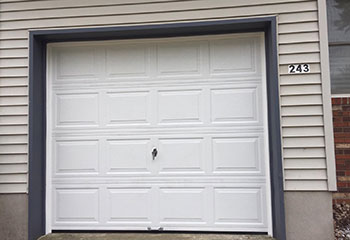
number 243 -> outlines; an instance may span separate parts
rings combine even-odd
[[[289,65],[288,68],[288,73],[292,74],[301,73],[309,73],[310,71],[310,65],[308,64],[299,64],[295,65]]]

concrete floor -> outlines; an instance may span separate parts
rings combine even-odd
[[[222,234],[185,234],[163,233],[152,234],[150,233],[93,233],[53,233],[39,238],[39,240],[272,240],[272,238],[266,236],[256,235],[244,235]]]

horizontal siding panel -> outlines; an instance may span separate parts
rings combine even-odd
[[[287,189],[289,191],[327,191],[328,189],[328,184],[327,180],[316,180],[300,181],[296,180],[292,181],[293,180],[287,180],[289,181],[285,181],[285,189]]]
[[[9,78],[0,77],[0,87],[15,86],[27,86],[28,84],[28,79],[27,77]]]
[[[115,15],[124,14],[133,15],[142,13],[146,13],[170,11],[175,12],[177,11],[200,10],[222,8],[240,8],[248,6],[254,6],[270,4],[270,5],[283,2],[281,0],[275,1],[267,0],[262,3],[261,0],[252,0],[248,1],[242,0],[222,0],[218,1],[206,0],[199,1],[184,1],[179,4],[179,2],[175,2],[153,3],[150,1],[145,4],[122,5],[118,4],[111,4],[109,5],[104,2],[103,6],[88,7],[84,4],[84,8],[71,8],[59,9],[55,8],[50,4],[51,8],[44,11],[40,10],[35,10],[16,12],[5,12],[2,8],[2,13],[0,17],[0,21],[26,20],[39,19],[43,19],[62,18],[96,16],[107,15]],[[298,3],[307,2],[304,0],[297,0]],[[314,11],[314,8],[310,9]]]
[[[0,29],[0,40],[20,39],[23,40],[28,39],[28,36],[29,34],[27,30],[23,30],[11,31],[13,30],[7,31],[1,31],[1,27]],[[1,10],[1,6],[0,8]]]
[[[321,148],[303,148],[289,149],[285,149],[283,150],[284,154],[284,158],[325,158],[325,152],[324,148],[320,147]]]
[[[22,96],[16,97],[17,96],[11,97],[2,97],[0,94],[0,106],[3,105],[15,105],[24,104],[28,104],[28,97],[20,97]],[[4,93],[7,95],[9,94]],[[23,93],[24,95],[26,94],[24,93]]]
[[[321,84],[321,76],[318,72],[317,74],[302,74],[288,75],[280,76],[280,84],[283,85],[295,85],[300,84],[298,85],[307,84]],[[287,67],[286,68],[287,70]]]
[[[25,183],[7,183],[5,184],[0,184],[0,193],[26,193],[27,191],[27,184]]]
[[[285,137],[283,140],[283,147],[286,148],[293,148],[308,147],[306,148],[312,147],[310,148],[317,147],[323,147],[325,146],[325,142],[323,137],[319,137],[301,138],[289,138]]]
[[[326,169],[327,167],[325,158],[313,159],[308,159],[304,158],[306,159],[285,159],[284,162],[284,168],[287,169]]]
[[[84,7],[88,6],[88,7],[104,5],[109,5],[117,3],[115,0],[103,0],[103,3],[93,0],[77,0],[73,1],[65,0],[56,1],[44,0],[38,1],[33,1],[14,3],[1,3],[1,12],[10,11],[21,11],[35,9],[45,9],[58,8],[62,8],[71,7],[69,8],[78,7]],[[148,0],[118,0],[118,4],[131,4],[144,3],[151,2]],[[175,0],[157,0],[157,2],[171,2]],[[4,0],[6,2],[9,0]],[[12,0],[10,1],[16,1]]]
[[[284,85],[280,87],[280,92],[281,96],[299,95],[318,94],[322,94],[322,89],[321,85],[294,85],[286,86]]]
[[[302,11],[304,12],[299,12],[295,13],[295,12],[286,13],[282,13],[278,15],[278,22],[280,25],[281,26],[282,24],[286,24],[298,22],[304,22],[317,21],[318,19],[318,12],[316,11]]]
[[[11,49],[0,49],[0,59],[7,58],[20,58],[27,57],[29,56],[29,52],[28,48],[13,48]]]
[[[322,95],[305,95],[301,96],[282,96],[281,99],[281,104],[282,106],[307,105],[321,105],[323,100],[322,99]]]
[[[28,65],[28,59],[26,58],[14,58],[6,59],[2,58],[1,60],[0,58],[0,68],[13,67],[27,67]]]
[[[301,54],[296,54],[280,55],[279,60],[280,58],[280,64],[288,64],[307,63],[319,63],[320,61],[320,54],[318,53],[305,53]]]
[[[27,175],[26,173],[23,173],[19,174],[0,174],[0,184],[5,183],[26,183],[27,181]],[[0,166],[1,168],[1,164]]]
[[[303,53],[318,52],[320,51],[320,47],[319,43],[314,43],[303,43],[289,44],[279,45],[279,54],[288,54]]]
[[[21,154],[23,155],[1,155],[0,158],[0,164],[13,164],[23,163],[27,163],[28,159],[27,155]],[[0,166],[1,168],[1,165]]]
[[[19,48],[27,48],[28,46],[28,41],[26,40],[1,40],[0,43],[0,49],[4,49]]]
[[[304,32],[317,31],[319,30],[317,21],[312,21],[314,22],[293,23],[285,24],[281,24],[278,28],[279,35],[280,34],[291,33]]]
[[[28,93],[28,87],[24,87],[22,86],[20,87],[0,87],[0,96],[1,98],[1,95],[27,95]],[[0,98],[0,106],[2,104],[3,104]]]
[[[316,179],[322,180],[326,180],[327,178],[327,174],[326,170],[319,169],[315,170],[313,169],[312,171],[311,169],[307,170],[303,169],[303,170],[298,169],[300,170],[285,170],[284,175],[286,180],[318,180]]]
[[[304,117],[296,116],[291,116],[287,117],[282,117],[282,126],[286,127],[295,126],[323,126],[324,122],[323,120],[323,116],[302,116]]]
[[[298,43],[315,42],[319,42],[319,35],[318,31],[314,31],[316,32],[300,33],[296,33],[279,35],[278,40],[279,38],[279,44],[285,44]]]
[[[3,124],[27,124],[28,122],[28,117],[26,116],[1,116],[0,119],[0,125]]]
[[[310,66],[310,73],[304,74],[304,76],[307,76],[312,74],[316,74],[321,72],[320,64],[318,63],[311,63]],[[285,76],[283,75],[292,76],[303,76],[303,74],[289,74],[288,71],[288,65],[286,64],[284,65],[280,65],[279,67],[280,75]]]
[[[0,165],[0,174],[17,173],[27,173],[27,164],[25,163],[21,164],[4,164]]]
[[[19,67],[21,68],[9,68],[1,69],[0,67],[0,77],[27,77],[28,75],[28,68],[24,67]]]
[[[261,15],[261,13],[268,14],[273,14],[287,12],[295,12],[311,10],[317,10],[317,1],[310,1],[312,2],[288,3],[276,5],[266,5],[246,7],[236,8],[219,9],[173,12],[139,14],[112,16],[87,17],[75,18],[51,19],[29,20],[6,22],[1,23],[3,30],[12,29],[46,28],[59,27],[88,26],[107,25],[107,24],[111,25],[141,23],[156,21],[175,21],[192,20],[194,16],[200,16],[195,18],[197,19],[222,18],[256,16]],[[301,33],[297,35],[309,34],[307,33]]]
[[[0,7],[2,13],[13,11],[25,11],[32,10],[45,9],[53,15],[55,14],[49,10],[56,9],[60,9],[64,8],[66,10],[70,8],[77,8],[83,10],[86,8],[92,9],[90,8],[96,9],[100,7],[107,7],[111,8],[114,6],[120,6],[117,10],[121,11],[126,9],[130,6],[122,6],[132,4],[133,7],[142,7],[147,9],[148,5],[154,8],[155,4],[148,0],[118,0],[117,2],[114,0],[103,0],[103,3],[93,0],[77,0],[73,1],[63,0],[58,1],[42,1],[38,2],[36,1],[17,3],[1,4]],[[157,5],[164,5],[170,7],[173,1],[178,5],[187,5],[193,9],[199,8],[197,6],[215,7],[222,6],[220,7],[229,6],[241,6],[258,5],[263,2],[260,0],[252,0],[248,1],[244,0],[235,0],[233,5],[231,1],[227,0],[213,1],[202,1],[201,6],[197,3],[192,1],[188,4],[187,1],[181,1],[181,4],[177,3],[180,1],[168,0],[157,0]],[[282,0],[264,0],[263,4],[267,4],[286,3]],[[293,0],[293,2],[305,2],[308,0]],[[217,5],[210,5],[211,2]],[[98,14],[104,14],[102,12]]]
[[[29,0],[0,0],[0,4],[3,3],[9,3],[16,2],[27,1],[31,1]]]
[[[28,126],[26,125],[20,125],[6,126],[0,125],[0,134],[5,134],[9,133],[14,134],[23,133],[27,133],[28,131]]]
[[[24,106],[14,106],[6,107],[0,106],[0,115],[4,115],[21,114],[28,114],[28,107]]]
[[[16,144],[4,145],[0,144],[0,154],[13,153],[27,153],[28,149],[28,148],[27,144]]]
[[[324,136],[324,128],[320,126],[321,127],[316,126],[318,127],[282,127],[282,136],[285,137],[309,137],[320,136]]]
[[[308,116],[323,115],[323,107],[321,106],[292,106],[294,107],[284,106],[281,111],[283,117],[284,116]]]

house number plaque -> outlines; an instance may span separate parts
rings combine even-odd
[[[310,71],[310,65],[308,64],[292,64],[288,66],[288,73],[291,74],[298,74],[309,73]]]

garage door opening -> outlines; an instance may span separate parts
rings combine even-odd
[[[268,139],[264,33],[249,33],[173,38],[64,43],[53,43],[48,45],[47,104],[46,213],[46,230],[123,230],[205,231],[254,232],[267,232],[272,235]]]

